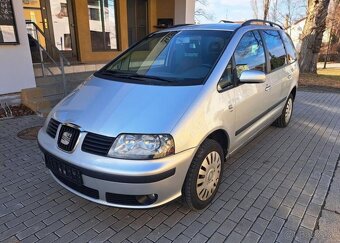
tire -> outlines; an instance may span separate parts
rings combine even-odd
[[[290,94],[286,102],[281,115],[280,116],[273,124],[274,126],[282,128],[287,127],[291,119],[293,111],[293,107],[294,99],[292,95],[293,94]]]
[[[208,206],[213,199],[217,192],[221,181],[223,170],[223,164],[225,160],[223,150],[220,144],[214,140],[210,139],[206,139],[199,148],[194,157],[187,173],[185,181],[183,187],[182,192],[183,198],[186,203],[191,209],[198,210],[202,209]]]

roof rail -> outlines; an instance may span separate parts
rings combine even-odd
[[[232,21],[224,20],[220,20],[219,23],[235,23]]]
[[[184,26],[195,25],[193,24],[176,24],[178,25],[173,25],[168,27],[167,29],[172,28],[180,27]]]
[[[280,25],[276,23],[270,21],[258,19],[252,19],[245,21],[242,25],[242,26],[246,26],[250,25],[255,22],[256,24],[256,22],[261,23],[265,24],[263,25],[267,24],[273,27],[276,26],[283,30],[283,27]]]

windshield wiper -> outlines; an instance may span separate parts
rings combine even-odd
[[[117,71],[107,70],[102,70],[104,71],[99,71],[100,74],[111,76],[116,77],[127,77],[131,75],[128,73],[121,72]]]
[[[135,73],[128,73],[116,71],[109,70],[105,70],[100,72],[101,74],[115,77],[119,77],[123,78],[139,80],[148,80],[148,79],[160,81],[168,83],[172,83],[174,81],[167,79],[156,76],[147,75],[143,75]]]
[[[173,81],[168,79],[162,78],[157,76],[147,75],[134,74],[130,76],[129,77],[137,79],[149,79],[161,81],[169,83],[172,83]]]

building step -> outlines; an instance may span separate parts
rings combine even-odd
[[[42,116],[46,116],[54,106],[64,98],[64,91],[63,80],[61,75],[56,75],[54,76],[48,76],[36,78],[37,88],[24,89],[21,93],[21,97],[22,103],[34,111],[38,114]],[[67,74],[66,79],[67,94],[71,92],[80,84],[88,78],[93,72],[85,72],[81,73]]]
[[[30,89],[22,90],[22,103],[38,114],[44,116],[48,115],[49,111],[58,103],[64,98],[64,94],[62,93],[45,96],[43,95],[44,93],[44,89],[42,88],[34,88]]]
[[[21,97],[20,93],[16,93],[12,94],[0,95],[0,104],[14,105],[18,105],[21,104]]]
[[[87,72],[93,72],[97,71],[102,68],[105,64],[106,63],[102,63],[98,64],[79,64],[67,66],[64,67],[65,74],[75,74]],[[62,73],[61,72],[59,68],[53,64],[45,64],[45,69],[50,69],[49,70],[45,70],[45,77],[48,76],[58,75]],[[42,72],[42,68],[41,64],[34,64],[34,72],[36,77],[40,77],[44,76]],[[52,71],[53,75],[50,73]]]
[[[49,76],[41,77],[36,78],[36,83],[37,87],[43,87],[48,85],[59,84],[63,84],[63,79],[62,75],[58,74],[60,75]],[[69,74],[65,75],[66,83],[69,83],[74,82],[79,83],[79,84],[85,80],[91,75],[94,73],[92,72],[82,72],[84,73]]]
[[[51,104],[49,100],[45,99],[42,95],[42,89],[40,88],[30,88],[32,89],[28,89],[22,90],[21,96],[22,98],[22,103],[29,108],[35,112],[38,112],[39,110],[51,108]]]

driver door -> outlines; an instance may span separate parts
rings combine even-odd
[[[235,123],[235,148],[238,148],[248,141],[251,137],[255,135],[257,131],[267,125],[261,119],[268,109],[270,96],[270,90],[267,89],[268,83],[268,79],[263,83],[241,83],[234,89],[235,95],[235,110],[236,114]],[[265,51],[261,36],[257,31],[250,31],[245,33],[238,45],[234,53],[234,59],[237,78],[238,80],[242,72],[246,70],[257,70],[266,73],[266,62]]]

